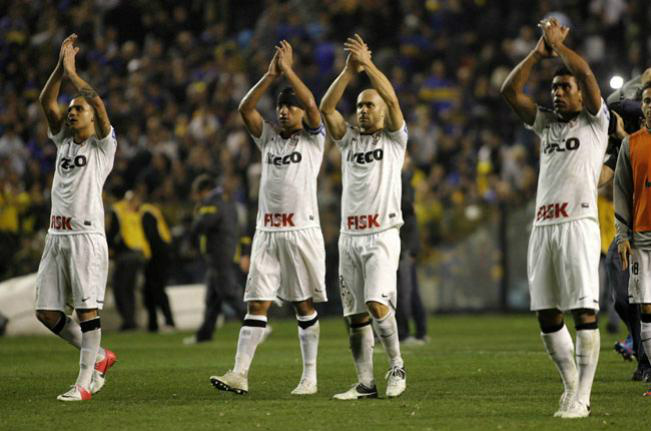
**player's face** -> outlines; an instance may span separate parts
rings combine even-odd
[[[277,118],[282,129],[288,131],[292,131],[301,128],[303,119],[304,111],[300,108],[296,106],[285,104],[276,107]]]
[[[579,89],[576,81],[574,77],[569,75],[562,75],[553,77],[551,93],[552,94],[554,110],[561,114],[578,112],[582,110],[582,95]]]
[[[648,128],[651,124],[651,88],[643,90],[642,97],[642,102],[641,106],[646,122]]]
[[[384,127],[385,106],[384,102],[375,90],[363,90],[358,97],[356,107],[357,122],[361,130],[365,132],[371,132]]]
[[[68,106],[66,118],[66,122],[69,127],[74,130],[82,130],[86,128],[94,126],[94,111],[84,98],[79,97],[72,100]]]

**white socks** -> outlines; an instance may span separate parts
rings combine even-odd
[[[561,329],[555,332],[549,333],[541,333],[541,337],[546,350],[552,360],[555,364],[561,376],[565,392],[575,394],[577,390],[578,380],[578,372],[574,358],[573,351],[573,341],[565,324]]]
[[[80,326],[71,316],[67,316],[61,312],[61,319],[53,329],[51,329],[54,333],[78,349],[81,349],[82,345],[82,331]],[[105,354],[104,349],[100,346],[97,353],[96,361],[100,361],[104,359]]]
[[[380,319],[373,318],[373,324],[379,336],[389,358],[391,368],[396,367],[402,368],[404,364],[400,351],[399,339],[398,335],[397,324],[394,312],[391,310],[389,313]]]
[[[101,339],[100,317],[96,318],[82,322],[80,326],[81,330],[80,363],[80,369],[76,384],[83,387],[87,390],[89,390],[92,377],[95,366],[96,358],[98,352]]]
[[[237,349],[233,371],[247,376],[257,345],[262,341],[267,323],[267,317],[262,315],[256,315],[246,314],[244,321],[239,334]]]
[[[374,337],[370,322],[357,326],[351,324],[349,339],[355,365],[359,382],[365,386],[371,388],[375,386],[373,371],[373,357]]]
[[[600,349],[600,334],[598,329],[578,329],[576,332],[576,362],[579,374],[579,380],[577,396],[578,401],[586,405],[590,405],[590,395],[593,381],[597,366]]]
[[[317,312],[315,310],[314,313],[307,316],[297,316],[298,326],[298,334],[303,362],[303,372],[301,380],[309,380],[316,383],[317,379],[316,367],[320,329]]]

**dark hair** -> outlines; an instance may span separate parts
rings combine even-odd
[[[217,182],[210,176],[206,174],[202,174],[195,178],[193,182],[192,187],[193,192],[202,192],[208,190],[212,190],[216,188]]]
[[[649,81],[648,81],[641,87],[640,92],[640,100],[644,91],[648,89],[651,89],[651,80]]]
[[[565,66],[561,66],[554,72],[553,77],[560,76],[574,76],[572,72],[566,67]]]
[[[301,102],[298,99],[293,88],[291,87],[285,87],[279,92],[277,100],[277,106],[286,105],[295,106],[303,109]]]

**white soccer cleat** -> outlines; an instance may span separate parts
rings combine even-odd
[[[570,404],[566,411],[562,412],[559,417],[565,419],[585,418],[589,416],[591,412],[590,406],[579,401],[574,399]]]
[[[292,395],[311,395],[317,393],[317,385],[316,381],[304,379],[302,379],[294,390],[290,391]]]
[[[246,375],[229,370],[222,376],[211,376],[210,380],[213,386],[218,389],[224,391],[229,391],[241,395],[248,393],[248,381]]]
[[[569,392],[565,391],[561,396],[559,402],[559,409],[554,413],[553,417],[562,417],[563,413],[568,410],[575,396],[574,392]]]
[[[81,386],[77,385],[72,385],[70,390],[67,392],[58,396],[56,400],[65,401],[83,401],[91,399],[91,392],[87,390]]]
[[[339,400],[354,400],[370,398],[377,398],[378,396],[377,389],[374,383],[372,387],[368,387],[360,383],[355,383],[349,390],[345,392],[333,395],[333,398]]]
[[[105,379],[109,369],[117,362],[117,357],[114,352],[108,349],[104,349],[105,351],[105,356],[103,360],[96,362],[91,381],[90,386],[90,392],[94,394],[100,391],[103,387],[105,383]]]
[[[392,367],[385,376],[387,380],[387,384],[386,395],[388,398],[392,398],[400,396],[404,392],[406,388],[406,372],[404,367]]]

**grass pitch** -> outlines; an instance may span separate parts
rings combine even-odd
[[[106,333],[102,343],[117,352],[119,361],[109,374],[105,388],[89,402],[63,403],[55,400],[77,377],[78,352],[54,336],[0,338],[0,430],[80,429],[99,430],[302,430],[583,430],[646,429],[651,400],[641,396],[647,386],[629,380],[635,364],[622,360],[611,348],[617,337],[602,332],[602,351],[592,398],[593,416],[580,420],[552,419],[561,390],[561,383],[555,368],[544,352],[534,316],[447,316],[431,318],[429,327],[432,340],[427,345],[403,350],[408,376],[408,389],[401,398],[345,402],[331,400],[332,394],[346,390],[356,380],[344,326],[340,319],[322,319],[319,359],[319,394],[302,398],[289,395],[302,374],[295,321],[272,321],[273,333],[266,343],[259,346],[249,376],[249,395],[243,396],[216,391],[207,379],[212,374],[220,374],[232,366],[238,330],[237,324],[228,324],[218,332],[212,343],[186,347],[180,341],[188,334],[154,335],[143,333]],[[384,374],[388,366],[383,349],[376,346],[375,373],[381,393],[385,390]]]

